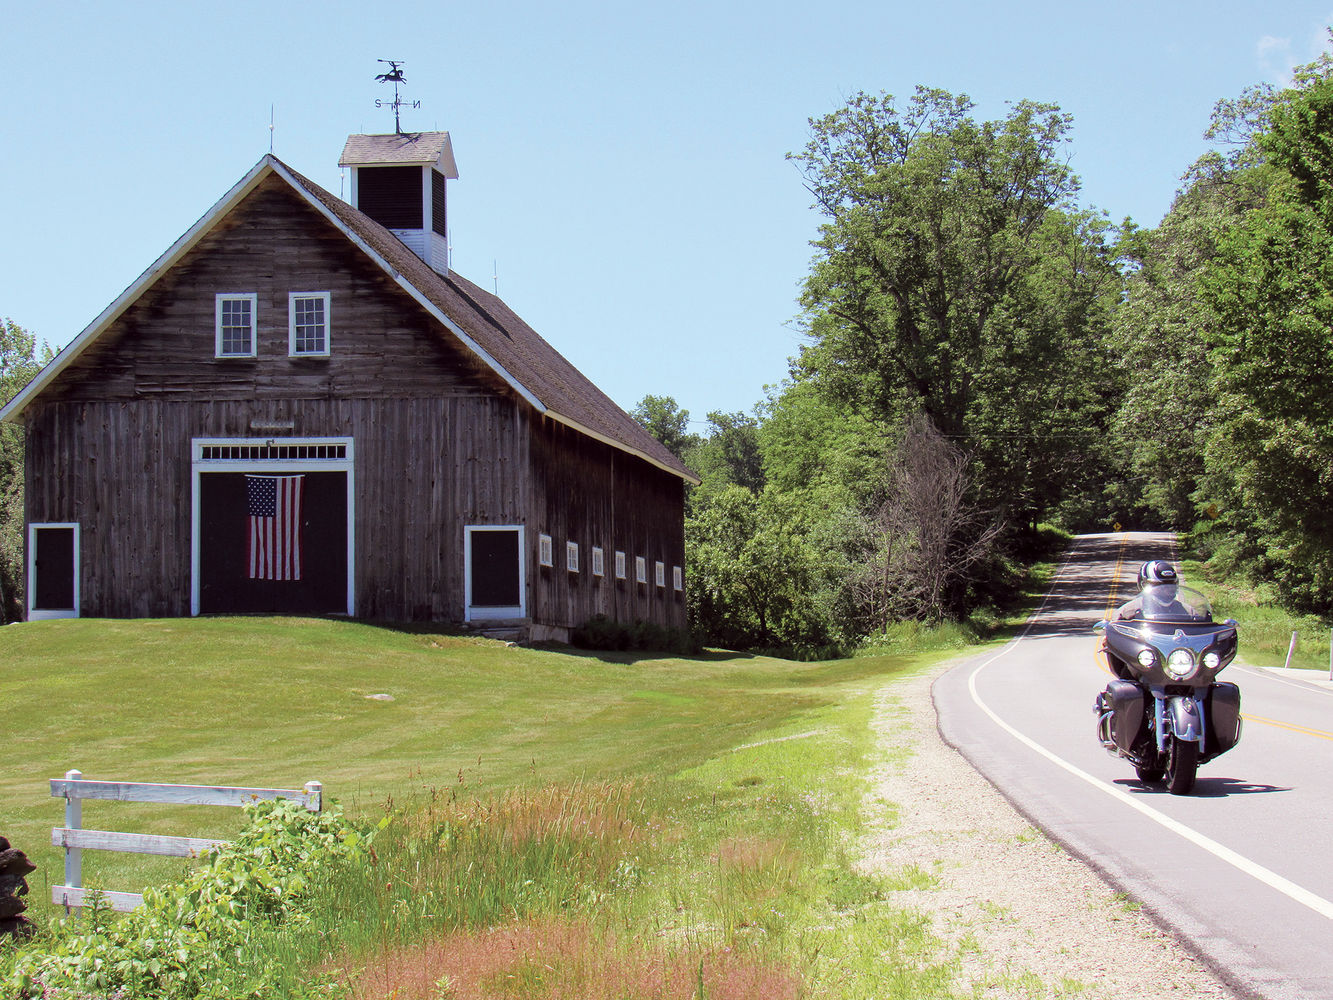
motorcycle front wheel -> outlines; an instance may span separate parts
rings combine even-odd
[[[1194,785],[1198,764],[1199,746],[1197,742],[1178,739],[1172,735],[1168,752],[1166,775],[1170,794],[1181,795],[1188,794]]]

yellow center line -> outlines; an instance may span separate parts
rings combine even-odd
[[[1296,724],[1264,718],[1242,713],[1242,717],[1245,721],[1264,724],[1287,730],[1303,735],[1313,736],[1317,738],[1333,741],[1333,733]]]
[[[1127,542],[1127,535],[1122,532],[1116,565],[1113,571],[1112,585],[1108,597],[1108,603],[1104,618],[1109,620],[1112,616],[1116,603],[1116,598],[1120,581],[1120,575],[1123,564],[1125,546]]]

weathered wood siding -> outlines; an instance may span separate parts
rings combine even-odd
[[[356,614],[395,620],[461,620],[463,616],[463,525],[481,523],[520,523],[525,517],[528,418],[514,401],[490,396],[398,400],[130,401],[36,403],[29,415],[27,502],[30,521],[77,521],[81,526],[82,614],[115,617],[182,616],[190,613],[192,437],[252,437],[249,421],[293,420],[292,436],[351,436],[355,443]]]
[[[534,623],[560,627],[580,624],[598,613],[626,623],[640,620],[681,627],[686,623],[683,593],[672,590],[672,566],[684,566],[683,481],[631,455],[591,439],[551,419],[534,420],[531,449],[534,516],[531,524],[534,580],[532,616]],[[537,533],[551,535],[554,567],[536,566]],[[579,573],[566,570],[566,544],[569,540],[579,544]],[[592,547],[601,546],[605,554],[605,575],[599,579],[592,574]],[[615,551],[627,553],[627,580],[615,579]],[[635,556],[647,559],[648,580],[645,585],[635,582]],[[665,563],[666,587],[655,586],[654,563]]]

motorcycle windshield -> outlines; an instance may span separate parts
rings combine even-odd
[[[1205,596],[1191,588],[1176,584],[1156,584],[1145,587],[1138,599],[1140,607],[1135,617],[1145,621],[1176,623],[1192,623],[1211,622],[1212,616],[1210,604]]]

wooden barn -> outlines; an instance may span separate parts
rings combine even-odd
[[[556,640],[593,615],[684,626],[683,496],[692,473],[496,297],[449,270],[447,255],[446,186],[458,174],[448,133],[351,136],[339,164],[350,169],[350,205],[269,154],[1,410],[0,417],[26,430],[27,614],[30,619],[67,616],[148,617],[230,613],[344,615],[383,620],[460,622]]]

